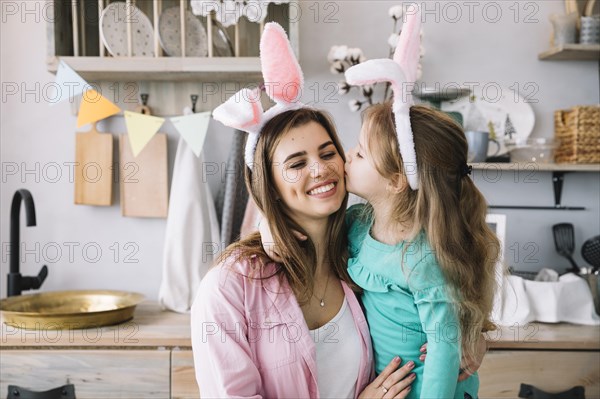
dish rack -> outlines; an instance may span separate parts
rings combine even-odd
[[[288,34],[294,50],[298,56],[298,18],[293,17],[300,11],[296,0],[281,4],[269,3],[264,22],[255,23],[242,16],[237,23],[226,28],[218,22],[213,11],[207,17],[192,15],[190,0],[70,0],[47,0],[48,70],[56,74],[60,60],[64,61],[85,79],[107,81],[145,80],[211,82],[218,81],[251,82],[260,81],[259,45],[261,32],[266,22],[274,21],[282,25]],[[115,3],[121,3],[126,15],[127,34],[119,39],[124,40],[125,53],[118,56],[111,55],[106,46],[106,29],[103,41],[103,28],[100,22],[102,14],[109,7],[115,8]],[[181,25],[174,27],[173,32],[178,35],[180,56],[170,57],[163,48],[165,42],[159,33],[159,21],[163,11],[177,7],[180,14],[176,21]],[[207,50],[205,56],[188,56],[185,49],[189,47],[190,36],[185,34],[187,28],[192,33],[189,23],[190,16],[195,17],[193,27],[203,26],[207,43],[201,43]],[[150,53],[142,56],[135,51],[136,35],[140,34],[138,28],[140,23],[145,26],[151,25],[151,34],[142,32],[149,42]]]

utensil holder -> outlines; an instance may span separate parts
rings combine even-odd
[[[583,275],[589,286],[592,296],[596,313],[600,315],[600,308],[599,283],[600,279],[598,274],[590,273],[592,274]]]
[[[600,15],[596,15],[592,16],[582,16],[581,19],[580,44],[596,44],[600,43]]]

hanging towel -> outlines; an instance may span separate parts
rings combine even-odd
[[[231,243],[239,239],[241,227],[248,199],[248,193],[245,185],[244,176],[244,151],[246,138],[247,134],[243,131],[235,130],[233,141],[224,173],[223,183],[217,196],[216,207],[221,229],[221,242],[225,247]]]
[[[222,248],[220,244],[219,226],[212,196],[202,172],[203,156],[197,157],[184,140],[180,138],[175,158],[165,238],[163,261],[163,275],[159,295],[159,301],[163,308],[183,313],[189,312],[201,280]]]

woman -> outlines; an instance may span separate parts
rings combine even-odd
[[[204,277],[192,310],[192,338],[197,380],[203,397],[287,397],[302,398],[405,397],[410,391],[411,377],[406,378],[414,364],[409,363],[400,368],[400,358],[395,358],[386,369],[369,385],[373,372],[372,350],[367,324],[353,290],[358,290],[347,274],[347,246],[344,221],[347,198],[344,180],[344,154],[332,122],[323,112],[301,108],[277,114],[263,126],[257,142],[252,169],[246,167],[246,184],[256,204],[267,219],[283,260],[275,264],[265,255],[258,233],[226,248],[215,267]],[[295,239],[291,230],[301,231],[309,238],[302,243]]]

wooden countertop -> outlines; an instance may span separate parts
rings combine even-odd
[[[563,323],[554,324],[546,323],[527,323],[527,324],[516,326],[503,326],[496,331],[487,333],[488,346],[492,349],[505,349],[560,350],[600,350],[600,326],[595,326],[579,325]]]
[[[25,349],[30,348],[110,348],[119,349],[127,347],[136,348],[176,348],[189,349],[191,345],[190,330],[190,315],[161,310],[157,303],[146,301],[136,307],[133,320],[114,326],[77,330],[24,330],[2,324],[0,330],[0,348],[6,349],[13,348]],[[570,350],[591,350],[600,351],[600,326],[590,326],[566,324],[531,323],[518,327],[503,327],[497,331],[488,333],[488,342],[491,349]]]
[[[190,316],[169,311],[162,311],[158,303],[147,301],[137,305],[132,320],[118,325],[105,327],[74,330],[25,330],[9,326],[2,321],[0,332],[0,348],[19,348],[23,349],[35,347],[67,348],[119,348],[130,347],[138,349],[142,347],[171,348],[176,347],[191,348],[190,329]]]

